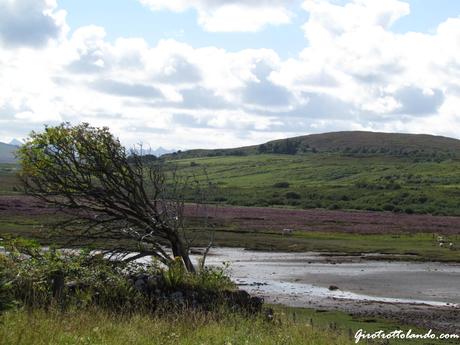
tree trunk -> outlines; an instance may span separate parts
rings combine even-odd
[[[180,257],[182,260],[188,272],[195,273],[196,271],[194,266],[190,259],[188,251],[185,245],[182,240],[178,237],[177,236],[170,240],[174,258],[175,257]]]
[[[51,279],[52,277],[52,291],[53,297],[57,302],[61,302],[65,282],[64,277],[64,273],[60,270],[53,273]]]

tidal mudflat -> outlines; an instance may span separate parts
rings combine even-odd
[[[216,266],[228,261],[232,278],[243,288],[254,294],[264,297],[267,302],[284,304],[289,306],[339,310],[361,315],[398,318],[422,325],[445,329],[458,329],[460,322],[460,264],[451,263],[396,261],[385,261],[385,256],[381,256],[379,260],[370,260],[365,256],[355,256],[312,252],[302,253],[288,253],[252,251],[236,248],[217,248],[212,250],[207,260],[207,264]]]

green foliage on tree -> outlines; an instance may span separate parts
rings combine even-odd
[[[66,237],[76,240],[83,238],[113,241],[137,241],[139,255],[128,259],[150,255],[169,266],[177,257],[181,258],[187,270],[193,272],[195,269],[189,257],[187,244],[183,231],[183,218],[184,196],[189,185],[188,180],[180,177],[173,171],[166,171],[163,165],[145,157],[137,151],[128,152],[112,134],[107,127],[99,128],[84,124],[75,126],[65,123],[55,127],[46,127],[43,132],[33,132],[18,153],[21,165],[20,176],[25,192],[56,208],[66,214],[66,220],[55,227],[58,231],[66,231]],[[129,254],[122,247],[117,250],[119,254]],[[166,250],[171,249],[172,255]]]

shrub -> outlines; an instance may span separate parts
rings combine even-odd
[[[174,288],[184,284],[186,277],[186,272],[184,267],[179,258],[176,259],[169,267],[169,269],[161,270],[162,277],[165,284],[168,288]]]
[[[255,203],[257,203],[255,204],[261,207],[265,207],[269,206],[269,202],[267,200],[263,199],[257,199]]]
[[[288,192],[285,194],[286,198],[291,199],[301,199],[301,195],[295,192]]]
[[[13,287],[12,278],[8,274],[8,272],[5,266],[7,265],[7,259],[5,255],[0,254],[0,313],[10,308],[14,305],[14,300],[12,288]]]
[[[64,308],[74,306],[81,307],[95,305],[114,310],[134,310],[148,304],[148,300],[136,289],[130,279],[130,275],[143,273],[148,269],[138,264],[109,261],[100,254],[93,254],[86,250],[75,252],[62,251],[54,249],[42,250],[40,246],[34,242],[21,239],[2,241],[8,252],[7,259],[0,262],[0,269],[10,277],[15,277],[12,281],[12,289],[15,300],[20,304],[31,307],[47,307],[56,303]]]
[[[89,251],[71,252],[52,249],[44,251],[34,242],[17,239],[4,242],[9,254],[0,256],[0,310],[6,309],[14,299],[24,306],[33,307],[46,307],[58,304],[61,308],[88,307],[97,306],[110,310],[131,312],[142,310],[154,310],[166,301],[172,301],[174,291],[181,291],[191,296],[197,291],[204,291],[205,295],[221,296],[220,292],[234,290],[235,286],[226,273],[226,268],[212,268],[204,267],[196,273],[187,272],[181,260],[174,261],[169,267],[161,266],[155,262],[148,265],[110,261],[100,254],[94,254]],[[229,302],[223,298],[212,302],[216,305]]]
[[[393,211],[395,209],[395,205],[391,204],[386,204],[383,206],[383,210],[388,211]]]
[[[232,290],[236,288],[235,284],[231,280],[229,276],[227,271],[229,266],[227,262],[221,267],[202,267],[197,274],[189,275],[190,279],[189,281],[192,286],[198,287],[210,290]]]
[[[272,198],[268,201],[269,205],[284,205],[285,203],[283,199],[281,198]]]
[[[287,182],[278,182],[274,184],[273,187],[276,188],[289,188],[290,186],[291,185]]]

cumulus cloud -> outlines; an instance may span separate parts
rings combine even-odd
[[[66,13],[61,10],[56,10],[57,5],[54,0],[2,0],[0,3],[0,42],[7,46],[17,47],[18,46],[41,47],[47,44],[50,39],[58,39],[66,29],[65,20]]]
[[[391,30],[393,23],[410,12],[407,2],[396,0],[352,0],[343,5],[323,0],[305,0],[302,7],[309,13],[308,20],[301,28],[305,34],[305,48],[295,57],[284,60],[273,49],[246,49],[232,52],[216,47],[195,47],[190,44],[169,39],[150,45],[142,38],[107,39],[105,29],[94,25],[76,28],[71,35],[55,34],[38,41],[43,49],[22,49],[25,43],[6,44],[1,32],[0,59],[0,137],[9,140],[12,135],[20,137],[44,123],[77,122],[86,121],[98,126],[108,125],[127,144],[142,142],[156,146],[181,148],[208,147],[228,147],[258,143],[271,139],[332,130],[364,130],[420,132],[457,136],[460,131],[460,55],[460,18],[452,18],[445,21],[432,33],[396,33]],[[164,1],[144,0],[154,9],[182,11],[192,7],[209,15],[229,4],[255,9],[285,7],[286,1],[228,1],[218,0]],[[22,4],[52,12],[38,12],[53,17],[57,12],[52,2],[20,0]],[[45,45],[51,38],[60,38],[52,44]]]
[[[192,8],[196,10],[198,15],[198,23],[206,30],[212,32],[250,32],[259,31],[267,25],[280,25],[289,23],[293,15],[289,9],[294,1],[286,0],[234,0],[230,1],[226,0],[140,0],[140,2],[155,11],[162,10],[168,10],[177,12],[181,12]]]
[[[148,85],[140,84],[133,84],[111,80],[101,79],[91,84],[91,87],[98,91],[109,94],[117,96],[138,98],[155,99],[162,98],[162,94],[159,90],[154,87]]]
[[[434,34],[417,33],[413,32],[402,34],[390,31],[394,22],[410,13],[409,3],[397,0],[352,0],[343,5],[324,0],[305,0],[302,7],[309,12],[309,19],[303,26],[308,45],[296,59],[291,59],[283,63],[279,71],[274,72],[272,79],[288,88],[292,92],[303,93],[309,100],[286,114],[304,114],[305,118],[312,115],[311,108],[318,116],[332,121],[335,117],[348,116],[351,126],[367,129],[398,131],[420,131],[420,116],[424,117],[423,123],[439,121],[453,122],[443,105],[449,103],[459,79],[458,57],[453,51],[459,48],[460,20],[450,19],[440,25]],[[454,131],[445,126],[443,134],[454,135]],[[429,126],[423,132],[429,131]]]

